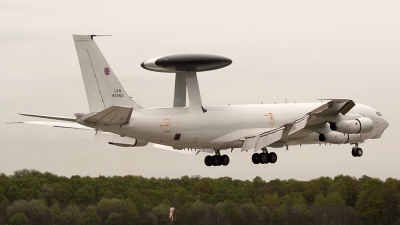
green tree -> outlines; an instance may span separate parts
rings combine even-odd
[[[315,199],[314,198],[316,194],[323,194],[322,190],[319,187],[315,182],[311,181],[312,182],[307,182],[304,187],[304,190],[302,194],[304,198],[306,204],[311,204],[313,203]]]
[[[97,204],[96,209],[97,214],[101,217],[102,221],[105,222],[111,212],[119,213],[121,215],[121,219],[124,223],[128,223],[128,221],[130,221],[129,215],[130,217],[129,210],[129,209],[125,201],[120,199],[106,199],[104,198]]]
[[[96,196],[94,191],[92,187],[88,185],[84,185],[83,187],[77,190],[74,194],[73,201],[77,204],[91,204],[96,202]]]
[[[88,206],[84,214],[84,224],[87,225],[93,225],[100,224],[101,220],[100,216],[98,215],[96,211],[96,207],[92,206]]]
[[[287,206],[293,206],[297,204],[301,205],[305,205],[305,199],[304,199],[302,194],[300,193],[289,193],[285,195],[281,198],[281,203]]]
[[[265,206],[270,207],[276,207],[280,206],[280,200],[277,192],[276,192],[272,195],[268,195],[270,194],[265,195],[263,201]]]
[[[40,193],[40,191],[34,188],[22,188],[19,192],[19,198],[23,199],[28,201],[36,198]]]
[[[44,224],[48,223],[47,218],[48,209],[46,205],[41,201],[34,199],[26,203],[26,214],[27,216],[33,224]]]
[[[60,218],[60,224],[65,225],[80,225],[84,224],[83,215],[79,209],[76,205],[70,205],[61,213]]]
[[[357,201],[357,208],[358,213],[362,219],[366,224],[379,224],[382,217],[383,211],[385,208],[385,202],[383,198],[383,194],[380,190],[379,187],[373,186],[369,186],[369,188],[361,194],[359,201]]]
[[[169,220],[169,218],[168,220],[169,214],[170,206],[168,206],[164,204],[161,204],[153,208],[151,212],[157,217],[157,223],[160,224],[167,224]]]
[[[58,201],[56,201],[53,206],[51,210],[52,222],[55,225],[59,225],[60,223],[60,217],[61,213],[60,208]]]
[[[10,218],[10,219],[8,224],[11,225],[27,225],[29,221],[25,214],[23,213],[18,213],[14,215]]]
[[[7,217],[11,217],[15,214],[20,213],[26,213],[26,206],[27,202],[24,200],[16,200],[18,201],[14,201],[11,205],[7,207],[6,212]]]
[[[108,217],[106,221],[105,222],[106,225],[115,225],[122,224],[122,219],[120,214],[115,212],[111,212]]]
[[[327,204],[331,206],[342,206],[346,205],[346,204],[343,199],[340,193],[338,192],[332,192],[334,193],[329,193],[326,197]]]
[[[313,205],[318,206],[324,206],[328,205],[327,199],[321,194],[317,194],[316,196],[315,194],[314,201]]]
[[[237,213],[235,205],[231,200],[228,200],[224,201],[224,212],[228,219],[231,221],[235,220],[237,216]]]
[[[281,205],[279,208],[275,208],[272,212],[271,215],[271,219],[274,223],[275,224],[286,224],[288,219],[287,210],[285,205]]]
[[[51,205],[53,198],[54,193],[54,189],[46,184],[44,184],[41,189],[41,190],[46,201],[47,205]]]
[[[154,225],[158,224],[157,221],[157,217],[151,212],[147,212],[149,213],[146,213],[143,223],[143,224]]]
[[[11,202],[15,201],[18,197],[19,193],[19,189],[17,185],[14,184],[10,186],[8,191],[6,195],[6,196]]]
[[[205,193],[209,195],[214,195],[214,194],[216,190],[216,185],[215,185],[213,180],[209,178],[204,178],[194,184],[192,188],[192,192],[195,194]]]
[[[257,219],[259,219],[259,215],[260,213],[256,206],[252,203],[245,203],[241,205],[240,205],[238,209],[238,215],[240,222],[240,224],[253,225],[259,224],[261,222]]]
[[[0,185],[0,204],[3,202],[7,201],[7,199],[5,195],[5,192],[3,186]]]

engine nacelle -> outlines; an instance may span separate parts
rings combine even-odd
[[[337,144],[355,143],[356,142],[360,141],[361,137],[361,135],[359,134],[347,134],[334,131],[332,131],[327,133],[319,135],[319,140],[322,142]]]
[[[331,123],[330,125],[330,129],[338,132],[348,134],[352,134],[367,133],[372,131],[373,129],[373,122],[370,118],[362,117],[363,118],[358,118],[354,120],[343,120],[335,123]]]

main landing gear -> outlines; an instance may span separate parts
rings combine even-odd
[[[229,164],[230,160],[228,155],[220,155],[220,151],[219,150],[215,150],[215,153],[217,153],[213,156],[210,155],[206,156],[204,161],[207,166],[218,166],[222,165],[225,166]]]
[[[357,144],[356,142],[355,147],[353,147],[351,152],[353,157],[361,157],[363,154],[363,150],[360,148],[358,148],[358,142]]]
[[[276,153],[273,152],[269,153],[268,152],[266,148],[262,148],[263,153],[254,153],[252,156],[252,162],[255,164],[266,164],[270,163],[274,164],[277,160],[277,156]]]

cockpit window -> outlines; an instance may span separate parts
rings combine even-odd
[[[382,116],[382,114],[381,113],[377,111],[376,113],[378,116]]]

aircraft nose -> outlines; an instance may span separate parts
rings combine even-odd
[[[384,127],[385,130],[389,125],[389,122],[384,118],[382,118],[382,124]]]

